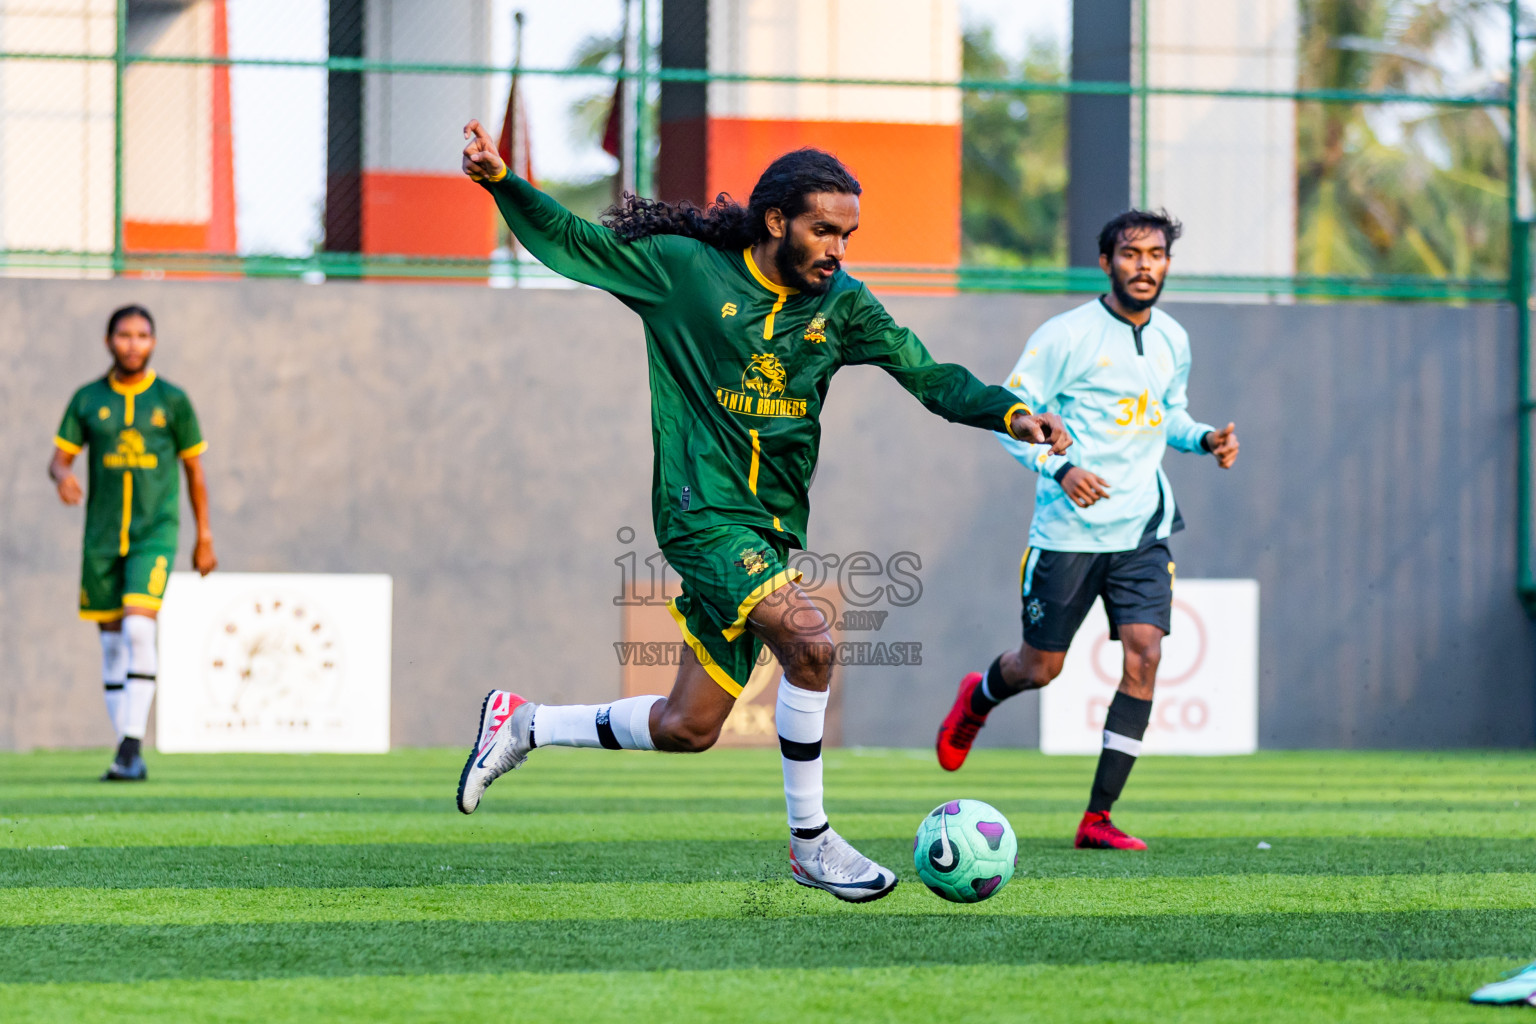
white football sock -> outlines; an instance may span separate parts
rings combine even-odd
[[[642,750],[655,750],[649,726],[649,716],[654,703],[665,698],[657,695],[643,695],[622,699],[606,705],[538,705],[534,713],[533,732],[536,746],[558,746]]]
[[[103,631],[99,632],[102,653],[104,694],[108,714],[119,742],[124,737],[125,707],[125,684],[128,667],[127,648],[121,631]]]
[[[140,615],[129,615],[124,618],[122,631],[128,654],[127,678],[125,690],[123,735],[141,740],[146,732],[155,689],[158,665],[156,645],[157,623],[154,618]]]
[[[789,825],[793,828],[818,828],[828,822],[823,806],[823,765],[821,753],[825,714],[829,698],[829,691],[817,692],[794,687],[785,676],[780,683],[775,711],[776,728],[779,736]]]

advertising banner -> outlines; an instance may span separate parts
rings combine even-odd
[[[156,744],[162,752],[332,752],[381,753],[389,750],[392,580],[388,575],[259,574],[215,573],[207,577],[178,572],[172,575],[160,615],[160,668],[156,707]]]
[[[1152,715],[1142,750],[1143,754],[1247,754],[1257,750],[1259,584],[1256,580],[1180,579],[1175,583],[1171,635],[1164,639]],[[1104,719],[1121,677],[1122,659],[1121,645],[1109,639],[1108,621],[1101,603],[1096,603],[1072,644],[1061,676],[1041,691],[1040,749],[1047,754],[1096,754],[1101,750]]]

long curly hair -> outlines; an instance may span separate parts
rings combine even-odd
[[[803,148],[784,154],[772,162],[760,177],[745,208],[722,191],[704,211],[688,201],[672,204],[625,193],[621,201],[606,212],[601,222],[628,242],[655,235],[683,235],[729,252],[743,249],[770,238],[765,219],[768,210],[777,208],[790,220],[806,211],[806,196],[820,192],[861,195],[861,185],[849,170],[831,154],[814,148]]]

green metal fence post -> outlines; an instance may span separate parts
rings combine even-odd
[[[113,233],[112,269],[114,276],[121,274],[125,267],[124,221],[124,138],[125,110],[124,87],[127,64],[127,32],[128,0],[117,0],[116,11],[114,62],[114,138]]]
[[[648,120],[647,113],[650,53],[649,46],[649,0],[639,0],[639,27],[636,51],[637,65],[635,81],[635,189],[637,194],[648,197],[652,194],[650,156],[648,149]]]
[[[1145,209],[1149,207],[1148,161],[1149,115],[1149,7],[1152,0],[1139,0],[1138,7],[1139,30],[1138,49],[1138,80],[1137,84],[1138,116],[1138,192],[1136,204],[1138,208]]]
[[[1514,309],[1517,334],[1519,388],[1517,478],[1517,591],[1529,615],[1536,616],[1536,570],[1533,566],[1533,476],[1536,472],[1535,430],[1536,394],[1532,379],[1530,225],[1523,215],[1521,190],[1524,155],[1520,63],[1521,30],[1519,0],[1509,0],[1510,35],[1509,78],[1507,101],[1507,205],[1509,224],[1509,299]]]

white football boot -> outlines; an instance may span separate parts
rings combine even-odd
[[[895,873],[862,855],[830,827],[813,839],[800,839],[790,835],[790,856],[793,879],[799,884],[824,890],[847,902],[867,902],[880,899],[894,890],[898,881]]]
[[[476,740],[472,747],[460,778],[457,797],[458,808],[466,815],[475,811],[486,788],[501,775],[522,765],[532,747],[531,736],[534,710],[536,705],[509,691],[493,690],[486,697],[482,706]]]

